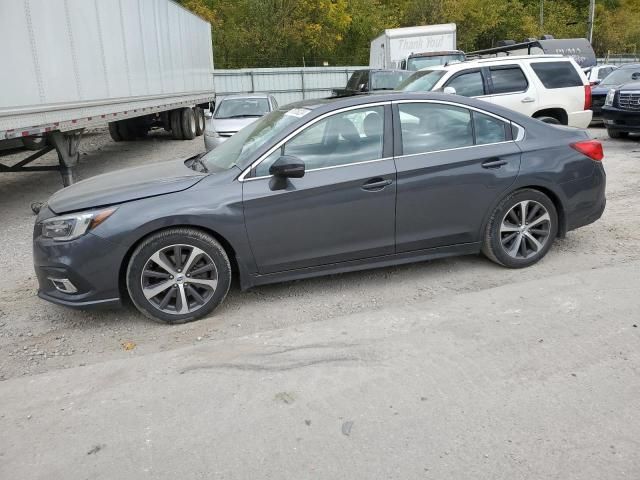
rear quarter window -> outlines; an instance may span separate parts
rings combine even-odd
[[[532,62],[531,66],[535,73],[546,88],[551,89],[582,86],[583,82],[580,76],[572,64],[567,61],[558,61],[556,62]]]

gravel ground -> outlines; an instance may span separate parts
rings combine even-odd
[[[451,298],[463,294],[606,267],[620,267],[640,259],[640,205],[637,200],[640,189],[640,143],[637,138],[616,141],[608,139],[604,130],[591,129],[592,136],[603,140],[605,147],[605,165],[608,176],[608,204],[603,218],[594,224],[571,233],[563,240],[557,240],[551,252],[542,262],[525,270],[505,270],[476,255],[260,287],[244,293],[234,286],[224,304],[206,319],[186,325],[166,326],[151,322],[131,309],[80,312],[56,306],[37,299],[31,256],[31,234],[34,218],[29,208],[30,201],[43,201],[61,186],[55,173],[0,174],[1,207],[0,257],[3,273],[0,277],[0,380],[172,350],[205,341],[230,339],[336,318],[355,313],[363,314]],[[175,142],[164,132],[153,133],[148,140],[115,144],[104,130],[87,133],[82,145],[79,178],[85,178],[115,169],[192,155],[203,150],[202,139]],[[15,154],[0,158],[1,162],[12,163],[25,154]],[[40,161],[54,164],[55,154],[49,153]]]

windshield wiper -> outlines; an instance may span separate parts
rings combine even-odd
[[[235,115],[224,117],[215,117],[218,119],[227,119],[236,118],[255,117],[261,117],[264,115],[262,114],[238,114],[240,115]]]

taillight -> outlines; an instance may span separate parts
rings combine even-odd
[[[574,149],[595,161],[601,161],[604,156],[602,144],[596,140],[586,140],[581,142],[572,143],[570,146]]]
[[[592,86],[590,85],[585,85],[584,87],[585,93],[584,106],[584,110],[588,110],[591,109],[592,105]]]

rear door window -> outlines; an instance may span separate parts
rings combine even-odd
[[[456,94],[468,97],[481,96],[485,94],[482,73],[478,70],[461,74],[448,81],[445,86],[452,87],[456,90]]]
[[[580,86],[583,86],[583,81],[573,65],[573,64],[567,61],[554,61],[550,62],[532,62],[531,66],[535,73],[547,89],[553,89]]]
[[[492,93],[497,94],[520,92],[525,92],[528,88],[528,82],[524,73],[518,65],[510,65],[508,66],[498,66],[490,68],[491,73],[492,87],[493,85]]]
[[[465,108],[447,105],[431,103],[403,103],[398,105],[402,137],[402,145],[403,155],[417,154],[462,147],[471,146],[474,142],[470,111]]]
[[[494,117],[474,111],[473,116],[475,135],[475,141],[476,145],[482,145],[503,142],[507,140],[507,124],[504,122]]]

